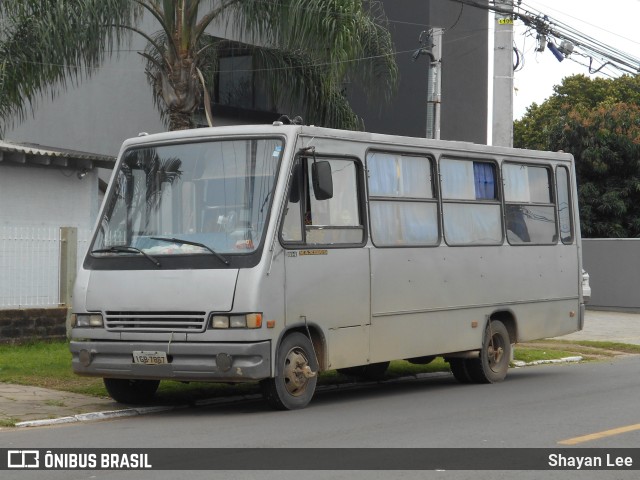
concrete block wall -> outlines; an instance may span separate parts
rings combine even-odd
[[[35,308],[33,309],[22,309],[0,310],[0,343],[11,343],[29,340],[41,340],[66,339],[66,322],[67,308]]]

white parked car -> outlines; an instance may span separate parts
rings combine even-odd
[[[584,303],[589,303],[591,295],[590,278],[589,274],[583,269],[582,272],[582,288]]]

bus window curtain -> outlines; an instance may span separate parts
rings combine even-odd
[[[476,196],[476,199],[481,200],[493,200],[497,198],[495,188],[495,173],[494,166],[489,163],[474,162],[473,166],[474,172],[474,180]]]

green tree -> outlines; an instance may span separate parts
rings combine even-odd
[[[354,114],[343,93],[344,81],[359,82],[373,96],[388,98],[396,83],[397,71],[390,34],[386,27],[386,19],[378,0],[3,0],[0,4],[0,24],[3,28],[0,38],[0,118],[23,118],[35,99],[47,91],[56,91],[85,78],[115,49],[127,44],[132,37],[124,33],[143,36],[148,43],[142,54],[147,62],[146,70],[156,104],[172,130],[193,127],[193,112],[213,90],[221,52],[228,47],[228,40],[210,35],[206,28],[213,24],[232,26],[236,31],[243,32],[244,46],[274,102],[299,105],[307,121],[320,125],[353,129],[362,128],[362,121]],[[153,16],[161,28],[156,32],[146,32],[140,29],[141,13]]]
[[[555,94],[541,105],[532,105],[525,116],[514,124],[514,142],[517,147],[550,150],[562,150],[573,154],[575,158],[582,231],[586,237],[640,237],[640,78],[625,76],[615,79],[589,79],[583,76],[567,77],[561,85],[555,87]]]

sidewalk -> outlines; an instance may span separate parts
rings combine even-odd
[[[110,399],[104,399],[96,397],[42,388],[4,383],[0,383],[0,422],[41,420],[64,417],[71,417],[78,414],[99,411],[123,409],[124,406]]]
[[[606,341],[640,345],[640,313],[631,313],[615,312],[591,310],[587,310],[586,314],[584,330],[560,337],[558,339],[575,340]]]
[[[100,398],[42,388],[3,383],[0,383],[0,431],[9,428],[1,426],[16,422],[29,422],[41,420],[58,419],[57,423],[73,422],[91,419],[110,418],[116,416],[130,416],[170,409],[174,407],[131,408],[107,398]],[[640,313],[628,313],[597,311],[589,310],[586,315],[585,328],[581,331],[558,338],[570,340],[587,340],[616,342],[640,345]],[[28,425],[39,425],[37,421]]]

